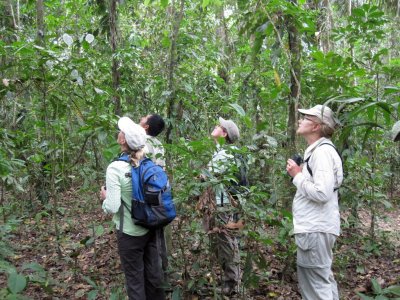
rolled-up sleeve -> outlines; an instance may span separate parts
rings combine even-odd
[[[121,204],[121,185],[119,171],[115,163],[111,163],[108,167],[106,173],[106,187],[107,191],[106,198],[103,202],[102,206],[103,210],[107,213],[111,213],[115,214],[118,211]]]

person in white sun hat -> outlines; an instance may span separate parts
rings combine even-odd
[[[338,190],[343,180],[343,170],[341,158],[331,140],[330,140],[337,126],[337,122],[331,109],[323,105],[317,105],[309,109],[298,109],[302,116],[298,123],[297,134],[305,139],[308,145],[304,155],[304,163],[299,166],[293,159],[288,159],[286,167],[287,172],[293,179],[293,183],[297,189],[293,202],[293,217],[295,241],[297,248],[297,273],[300,291],[303,299],[310,300],[339,300],[339,295],[337,285],[331,269],[333,257],[332,249],[336,240],[340,233],[340,218],[338,200]]]
[[[134,224],[131,215],[132,178],[125,175],[131,173],[132,166],[136,168],[139,167],[141,160],[145,157],[147,137],[146,132],[144,128],[127,117],[121,117],[118,122],[119,131],[117,141],[120,146],[122,155],[129,155],[130,162],[124,161],[116,160],[109,165],[106,172],[106,187],[101,187],[100,196],[103,201],[102,207],[105,212],[114,214],[113,218],[117,231],[117,237],[118,249],[122,268],[125,274],[127,294],[130,300],[136,299],[137,300],[147,299],[152,300],[165,300],[165,294],[162,287],[163,279],[163,273],[161,267],[161,263],[157,248],[157,239],[156,232]]]

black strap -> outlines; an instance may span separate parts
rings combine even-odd
[[[306,165],[308,171],[311,176],[312,177],[313,177],[313,173],[310,166],[309,167],[309,163],[308,163],[312,155],[315,150],[314,148],[314,150],[304,162]],[[343,169],[343,160],[341,156],[341,155],[337,149],[333,144],[329,143],[322,143],[317,146],[318,147],[319,147],[323,145],[328,145],[334,148],[339,156],[341,160],[342,166],[342,171]],[[334,188],[334,192],[338,190],[340,188],[338,187],[336,188]]]
[[[314,148],[314,150],[304,162],[305,164],[306,162],[306,166],[308,171],[311,176],[312,177],[313,177],[313,173],[308,163],[312,155],[315,150]],[[343,168],[343,160],[339,152],[335,146],[333,144],[329,143],[322,143],[317,146],[318,147],[319,147],[323,145],[328,145],[334,148],[339,156],[341,160],[342,164],[342,170]]]
[[[119,231],[121,236],[123,233],[123,227],[124,211],[124,203],[121,197],[120,215],[120,222]]]
[[[168,261],[166,247],[166,243],[164,233],[164,228],[159,228],[155,230],[156,240],[157,250],[159,257],[161,260],[162,269],[164,274],[163,274],[165,278],[164,279],[166,278],[166,274],[165,273],[167,270],[168,265]]]

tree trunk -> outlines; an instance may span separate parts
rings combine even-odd
[[[346,14],[347,16],[351,16],[352,6],[352,0],[347,0],[346,3]]]
[[[43,0],[37,0],[36,5],[36,10],[37,14],[36,18],[37,24],[37,42],[38,44],[43,46],[44,44],[44,37],[45,33],[44,22],[44,7]]]
[[[172,12],[171,14],[172,20],[176,20],[173,24],[173,28],[171,36],[171,43],[169,57],[167,78],[169,95],[167,100],[167,112],[168,124],[166,132],[166,141],[168,144],[172,142],[172,129],[176,122],[176,114],[175,109],[176,90],[174,80],[174,74],[175,68],[177,61],[177,52],[176,46],[179,30],[183,15],[185,0],[181,0],[180,5],[180,9],[177,14],[175,10],[174,1],[171,3]],[[182,101],[180,101],[179,106],[176,110],[178,112],[183,111],[182,107],[183,105]]]
[[[8,0],[7,3],[8,8],[7,6],[6,12],[8,9],[8,13],[10,18],[10,24],[12,28],[16,30],[18,28],[16,14],[15,16],[13,4],[11,0]],[[17,3],[17,7],[19,4],[20,3]]]
[[[116,115],[121,115],[121,101],[119,93],[120,82],[119,61],[116,57],[116,55],[118,44],[118,39],[117,16],[118,18],[117,9],[117,0],[111,0],[110,7],[110,13],[109,17],[110,23],[110,40],[112,51],[112,79],[113,93],[112,99],[114,106],[114,111]]]
[[[329,0],[324,0],[322,4],[324,8],[324,15],[325,19],[323,28],[318,29],[321,33],[320,44],[321,42],[321,47],[324,53],[326,53],[333,50],[333,45],[331,41],[331,35],[333,28],[333,19],[331,6]]]
[[[300,40],[299,33],[296,27],[294,20],[289,16],[288,29],[289,45],[291,69],[290,75],[291,81],[289,101],[288,110],[288,127],[289,147],[294,149],[295,148],[297,120],[297,113],[298,103],[301,92],[300,80],[301,74],[301,63]],[[297,0],[291,1],[297,6]]]
[[[228,85],[230,81],[229,74],[230,67],[229,64],[229,55],[230,57],[229,45],[228,32],[224,15],[224,7],[223,6],[217,11],[216,18],[220,20],[220,25],[217,29],[216,35],[218,42],[220,45],[220,51],[222,59],[220,64],[218,68],[218,74],[224,81]]]

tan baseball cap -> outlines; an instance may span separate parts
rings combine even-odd
[[[226,120],[221,117],[219,117],[219,121],[220,125],[226,129],[228,136],[231,142],[234,142],[240,138],[240,133],[237,125],[231,120]]]
[[[309,109],[298,109],[298,110],[301,114],[314,116],[318,118],[322,123],[327,125],[334,130],[338,123],[337,122],[334,116],[334,114],[332,110],[327,106],[321,105],[317,105]]]

